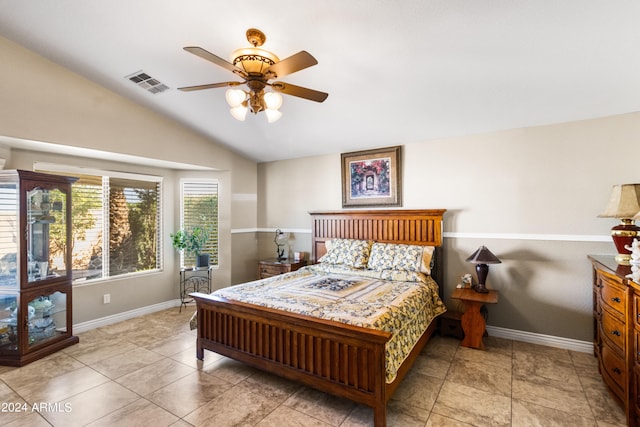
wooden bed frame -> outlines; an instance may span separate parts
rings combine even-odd
[[[386,384],[385,344],[392,337],[389,333],[252,305],[200,293],[192,293],[197,305],[197,358],[203,360],[205,349],[227,356],[252,366],[301,383],[317,389],[373,408],[375,426],[386,426],[386,404],[435,330],[437,322],[433,321],[399,369],[395,381]],[[442,216],[446,210],[359,210],[355,211],[311,212],[313,226],[312,249],[312,262],[318,259],[326,252],[324,242],[336,238],[367,239],[383,242],[438,246],[433,275],[442,288],[441,274]]]

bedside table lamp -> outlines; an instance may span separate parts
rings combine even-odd
[[[285,249],[284,248],[288,242],[288,238],[286,234],[279,229],[278,228],[275,232],[274,242],[275,242],[277,249],[277,260],[280,261],[287,259],[287,256],[284,256]]]
[[[612,218],[618,218],[622,222],[611,229],[611,235],[618,253],[615,257],[617,263],[623,265],[629,265],[630,257],[630,251],[624,246],[630,246],[634,238],[640,235],[640,227],[636,226],[634,220],[640,218],[640,184],[623,184],[619,185],[614,185],[609,202],[604,212],[597,217]]]
[[[501,263],[501,260],[496,257],[487,247],[483,245],[470,256],[465,261],[476,264],[476,268],[478,283],[474,288],[475,291],[481,293],[488,293],[488,290],[485,284],[489,269],[488,264],[494,264]]]

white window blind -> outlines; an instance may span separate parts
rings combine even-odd
[[[200,227],[206,230],[208,234],[208,238],[203,253],[210,254],[210,265],[217,266],[219,261],[218,256],[218,180],[181,180],[181,228],[186,231],[190,231],[195,227]],[[182,253],[181,258],[181,266],[187,266],[194,265],[196,257],[191,254]]]
[[[37,171],[77,177],[78,179],[72,186],[73,246],[72,250],[74,282],[118,276],[127,274],[157,270],[161,268],[161,190],[162,178],[118,172],[94,170],[47,164],[38,164]]]

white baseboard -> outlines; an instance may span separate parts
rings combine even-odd
[[[508,339],[570,350],[588,353],[593,352],[593,343],[566,338],[515,330],[487,325],[486,328],[489,335],[495,337]],[[140,308],[73,325],[73,333],[80,333],[100,327],[109,325],[144,315],[171,308],[180,306],[180,299],[174,300]]]
[[[180,306],[180,299],[168,301],[162,303],[151,305],[105,317],[75,324],[73,326],[73,334],[80,333],[100,327],[109,325],[144,315],[171,308]]]
[[[508,339],[559,348],[580,352],[589,353],[593,353],[593,342],[588,342],[567,338],[553,336],[522,331],[486,325],[487,332],[490,336]]]

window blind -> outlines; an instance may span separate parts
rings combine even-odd
[[[210,265],[218,265],[218,194],[218,181],[214,180],[181,180],[181,228],[187,231],[191,230],[195,227],[200,227],[205,229],[208,233],[208,239],[203,252],[210,254]],[[182,267],[195,264],[195,257],[191,254],[182,253],[181,258]]]

